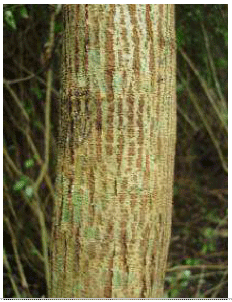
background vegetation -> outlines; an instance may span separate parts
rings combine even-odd
[[[227,181],[228,177],[227,162],[228,138],[228,88],[227,75],[228,53],[228,5],[176,5],[176,26],[178,53],[177,91],[178,101],[178,135],[176,153],[173,219],[173,228],[165,290],[166,297],[205,298],[224,298],[228,296],[228,222]],[[54,198],[54,190],[58,105],[60,82],[60,50],[62,34],[62,18],[59,6],[39,5],[4,5],[3,9],[4,21],[3,25],[4,43],[3,55],[4,95],[3,109],[4,117],[4,174],[3,178],[4,194],[3,202],[4,216],[4,298],[15,298],[46,297],[49,265],[48,263],[52,205]]]

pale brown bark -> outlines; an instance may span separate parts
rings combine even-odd
[[[110,297],[117,298],[162,297],[171,225],[173,172],[176,135],[175,71],[176,65],[174,22],[174,5],[64,5],[63,78],[63,88],[61,104],[59,151],[56,191],[57,195],[54,213],[52,244],[50,297],[66,298],[79,297],[85,298]]]

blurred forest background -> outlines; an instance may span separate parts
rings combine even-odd
[[[176,152],[172,236],[165,285],[165,296],[171,298],[228,298],[228,172],[227,168],[228,146],[228,5],[176,5],[177,75],[178,133]],[[4,221],[4,279],[4,298],[28,298],[47,297],[48,263],[52,208],[54,197],[54,190],[59,93],[61,81],[60,72],[62,28],[62,16],[59,5],[51,10],[49,5],[19,5],[9,4],[3,6],[3,35],[4,39],[3,52],[3,89],[4,141],[3,147],[4,161],[3,181],[4,193],[3,197]]]

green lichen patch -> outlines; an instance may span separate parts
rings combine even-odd
[[[77,283],[74,287],[74,292],[78,292],[78,291],[83,289],[83,285],[81,283]]]
[[[117,268],[114,269],[113,278],[113,286],[116,288],[120,287],[122,284],[122,275],[121,270],[120,270]]]
[[[84,231],[84,237],[88,239],[97,239],[99,234],[99,230],[96,228],[91,227],[87,227]]]
[[[80,223],[81,219],[81,212],[82,200],[82,196],[76,192],[74,192],[73,197],[74,214],[74,220],[76,223]]]

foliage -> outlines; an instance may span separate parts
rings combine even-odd
[[[168,268],[166,278],[166,297],[178,298],[220,298],[227,297],[227,259],[228,255],[227,230],[227,165],[228,131],[227,76],[228,54],[228,5],[176,5],[176,29],[178,53],[177,91],[178,115],[178,137],[176,155],[173,220],[173,229]],[[8,4],[3,7],[4,62],[3,66],[4,84],[4,175],[3,179],[4,199],[4,298],[34,298],[48,295],[46,289],[48,266],[48,244],[50,235],[52,205],[54,198],[54,188],[57,128],[57,112],[60,83],[59,68],[62,27],[62,18],[58,6],[40,5],[22,5]],[[47,47],[50,37],[51,17],[55,10],[54,35],[51,60],[47,57]],[[50,116],[47,111],[49,96],[51,101]],[[52,78],[49,77],[49,70],[52,70]],[[49,126],[46,121],[49,115]]]

